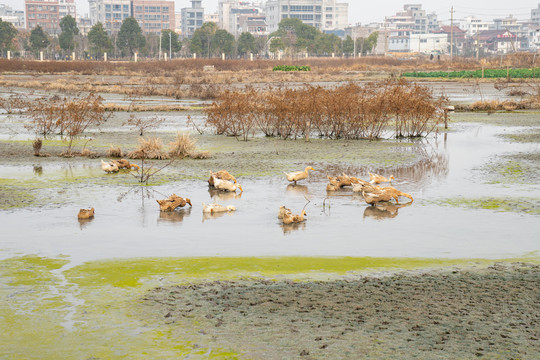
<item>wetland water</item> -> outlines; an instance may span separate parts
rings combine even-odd
[[[3,230],[1,252],[3,258],[24,254],[33,254],[50,257],[67,256],[73,266],[86,261],[122,257],[265,256],[320,256],[458,258],[500,258],[520,256],[539,249],[540,222],[537,215],[525,212],[470,208],[466,203],[480,199],[527,199],[538,200],[539,193],[538,184],[492,182],[482,167],[505,154],[537,151],[538,144],[511,142],[501,138],[501,134],[522,131],[523,128],[499,127],[476,123],[453,124],[452,132],[431,137],[425,145],[429,160],[410,167],[392,169],[396,178],[393,186],[412,195],[416,201],[408,205],[408,199],[401,198],[404,205],[375,208],[366,205],[361,196],[345,190],[327,194],[325,189],[327,164],[315,164],[321,171],[297,186],[289,185],[284,176],[238,177],[245,191],[237,195],[220,193],[209,190],[205,180],[184,180],[148,187],[106,184],[119,176],[130,177],[124,173],[107,175],[101,172],[98,159],[94,165],[44,165],[39,167],[11,165],[2,167],[2,178],[24,181],[31,179],[45,183],[59,181],[60,186],[47,188],[43,199],[44,207],[3,211],[0,221]],[[194,206],[171,213],[160,213],[156,200],[165,198],[173,193],[190,198]],[[280,205],[285,205],[298,214],[305,206],[309,219],[301,225],[283,227],[275,216]],[[202,202],[235,205],[238,211],[217,216],[202,216]],[[95,207],[95,220],[79,223],[76,218],[78,208]],[[98,184],[76,180],[86,176],[100,177]],[[181,175],[181,169],[174,168],[167,176]],[[351,175],[367,178],[367,168],[365,173]]]
[[[537,143],[513,141],[501,134],[539,133],[534,114],[493,114],[491,120],[516,124],[524,117],[528,126],[486,125],[485,114],[457,115],[450,132],[423,140],[423,160],[406,165],[390,165],[382,172],[396,175],[394,186],[416,198],[411,205],[403,197],[403,207],[372,208],[348,190],[326,194],[326,175],[344,172],[367,179],[370,160],[357,164],[345,155],[312,162],[319,171],[297,186],[289,185],[281,171],[299,170],[310,156],[269,160],[262,149],[267,140],[244,142],[210,136],[198,139],[205,149],[217,141],[228,146],[220,152],[240,159],[227,163],[246,191],[240,195],[210,192],[203,175],[225,158],[216,151],[215,160],[189,161],[164,170],[155,186],[140,186],[128,173],[104,174],[97,159],[32,158],[8,159],[0,165],[1,192],[14,206],[0,212],[0,320],[0,329],[8,341],[0,342],[0,358],[13,359],[213,358],[232,359],[334,358],[338,359],[471,358],[482,354],[535,360],[538,350],[538,269],[532,265],[493,266],[486,270],[457,268],[493,263],[493,258],[538,262],[540,224]],[[298,213],[305,206],[309,219],[299,226],[283,227],[275,216],[281,204]],[[157,202],[173,193],[192,199],[193,207],[170,213],[160,213]],[[235,205],[237,212],[204,218],[201,202]],[[383,169],[390,160],[383,144],[376,142],[367,145],[382,152],[375,160]],[[79,208],[95,207],[95,220],[84,222],[76,221]],[[332,141],[324,143],[328,152],[353,146]],[[280,147],[303,148],[303,142],[279,142]],[[431,269],[399,274],[386,270]],[[265,174],[242,170],[243,162]],[[240,149],[262,146],[246,156]],[[363,160],[374,155],[367,151],[357,157]],[[431,268],[441,266],[451,268],[445,273]],[[163,127],[174,127],[172,116]],[[366,276],[367,269],[383,271]],[[109,129],[119,129],[119,124],[109,124]],[[187,126],[182,118],[176,128]]]

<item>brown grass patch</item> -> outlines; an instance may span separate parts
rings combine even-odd
[[[140,138],[138,148],[128,153],[126,157],[133,159],[159,159],[157,160],[169,159],[169,155],[162,149],[163,147],[162,142],[160,138]]]
[[[169,143],[169,156],[174,157],[183,158],[190,155],[191,152],[195,149],[196,143],[187,133],[183,133],[177,132],[175,141]]]
[[[114,157],[119,158],[123,157],[123,152],[119,146],[110,145],[109,149],[107,149],[106,153],[107,157]]]

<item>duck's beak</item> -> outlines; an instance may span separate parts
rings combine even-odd
[[[189,198],[186,198],[186,203],[188,203],[192,208],[192,204]]]
[[[243,192],[242,186],[238,184],[237,187],[241,190],[239,191]]]

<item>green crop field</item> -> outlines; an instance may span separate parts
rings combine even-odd
[[[482,78],[482,70],[478,70],[472,71],[465,70],[461,71],[455,71],[447,72],[443,71],[421,72],[407,72],[402,74],[403,77],[441,78]],[[540,78],[540,69],[532,68],[534,69],[523,68],[518,69],[485,69],[483,76],[485,78],[504,78],[508,77],[515,78]]]

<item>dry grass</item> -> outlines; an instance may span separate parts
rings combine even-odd
[[[110,145],[109,149],[107,149],[106,153],[107,157],[112,157],[119,158],[123,157],[123,152],[119,146]]]
[[[211,157],[211,156],[210,152],[206,151],[201,151],[203,152],[191,152],[187,155],[191,158],[196,159],[207,159]]]
[[[196,142],[187,133],[183,133],[177,132],[175,141],[169,143],[169,156],[175,158],[183,158],[190,155],[196,146]]]
[[[89,150],[89,149],[86,148],[82,150],[80,155],[84,157],[92,158],[96,158],[100,156],[99,155],[97,152]]]
[[[163,149],[162,142],[160,138],[139,138],[139,146],[134,150],[128,153],[126,157],[133,159],[159,159],[157,160],[169,159],[169,155]]]

